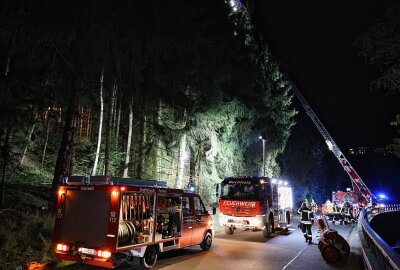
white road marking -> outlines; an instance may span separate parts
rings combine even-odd
[[[297,255],[286,265],[281,269],[284,270],[299,256],[308,246],[309,245],[307,245],[302,249],[301,249]]]

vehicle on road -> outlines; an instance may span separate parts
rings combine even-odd
[[[270,237],[273,232],[277,229],[281,229],[286,230],[290,222],[292,206],[292,190],[286,181],[277,180],[266,177],[260,177],[226,177],[221,183],[217,185],[217,196],[219,199],[219,220],[220,226],[224,226],[226,234],[232,235],[236,229],[251,230],[255,231],[262,230],[265,238]]]
[[[352,215],[353,217],[357,217],[359,212],[359,193],[353,192],[353,190],[349,189],[346,191],[340,191],[332,192],[332,201],[328,201],[323,204],[321,210],[322,214],[330,218],[333,218],[335,214],[333,208],[334,202],[338,205],[340,209],[343,209],[345,203],[352,205]]]
[[[64,179],[64,183],[59,189],[53,240],[56,248],[55,252],[59,259],[110,268],[114,268],[123,263],[130,263],[143,269],[150,269],[155,265],[159,253],[199,244],[202,250],[207,250],[211,247],[214,235],[213,223],[212,218],[205,208],[199,195],[179,189],[168,189],[165,182],[153,180],[144,180],[120,178],[112,178],[101,176],[84,177],[80,176],[72,176]]]

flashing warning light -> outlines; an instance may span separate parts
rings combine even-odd
[[[276,179],[272,179],[272,183],[275,184],[277,183],[277,180]]]
[[[381,199],[386,199],[386,195],[381,193],[382,194],[380,194],[377,196]]]
[[[57,251],[61,251],[68,252],[70,248],[69,245],[61,244],[57,244],[56,249]]]
[[[59,197],[60,196],[64,194],[65,194],[65,190],[63,189],[59,189],[58,192]]]
[[[121,191],[125,191],[126,189],[126,187],[121,187]]]
[[[111,257],[111,252],[109,251],[97,250],[97,255],[98,257],[109,258]]]
[[[114,197],[118,196],[118,191],[115,190],[114,189],[111,193],[113,197]]]

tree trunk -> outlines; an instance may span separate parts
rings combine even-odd
[[[8,164],[9,156],[9,144],[12,131],[12,121],[8,116],[8,123],[6,131],[6,135],[4,139],[4,146],[2,155],[3,155],[2,177],[1,191],[0,194],[0,207],[4,207],[5,197],[5,180],[6,172]]]
[[[46,123],[46,132],[45,141],[42,154],[42,158],[41,162],[40,171],[42,171],[43,166],[46,155],[48,140],[49,135],[50,119],[52,109],[50,109],[49,112]]]
[[[161,139],[159,135],[157,137],[157,143],[156,166],[158,174],[158,179],[161,180],[162,168],[162,148]],[[160,127],[162,124],[161,120],[162,110],[162,105],[161,100],[159,100],[158,107],[157,119],[157,123]]]
[[[201,141],[200,144],[198,151],[198,154],[196,159],[197,167],[195,174],[196,174],[197,190],[199,194],[202,188],[202,184],[200,178],[201,169],[201,165],[204,148],[204,141]]]
[[[142,114],[142,118],[141,120],[139,133],[138,150],[137,162],[136,173],[136,177],[137,177],[141,178],[143,173],[144,157],[144,147],[146,139],[145,130],[145,128],[146,116]]]
[[[116,132],[116,136],[115,136],[117,143],[117,147],[118,145],[118,141],[120,128],[121,112],[122,109],[121,102],[118,109],[117,123]]]
[[[98,139],[96,152],[95,161],[93,166],[92,175],[96,175],[97,167],[100,153],[101,143],[102,129],[103,121],[103,117],[104,105],[103,98],[104,78],[104,70],[103,68],[101,72],[100,83],[100,115],[99,124]]]
[[[112,131],[114,131],[116,130],[117,114],[117,89],[118,91],[117,86],[115,81],[113,89],[113,98],[112,115]],[[112,133],[115,134],[115,133],[116,132]]]
[[[36,123],[38,115],[38,114],[35,113],[34,120],[34,122],[30,131],[28,135],[27,142],[22,155],[20,163],[20,166],[22,166],[24,162],[28,148],[29,147],[33,132],[34,132],[37,122]]]
[[[108,114],[106,130],[106,142],[105,149],[104,174],[106,176],[108,176],[110,172],[110,164],[111,144],[111,135],[112,123],[113,97],[113,90],[110,91],[110,92],[108,104]]]
[[[82,87],[79,83],[79,90],[78,86],[74,86],[71,91],[67,114],[61,144],[59,150],[57,159],[55,167],[54,177],[52,183],[52,189],[50,205],[50,210],[54,213],[56,206],[57,195],[57,191],[60,181],[66,176],[70,175],[72,166],[73,153],[74,143],[74,137],[77,129],[75,120],[76,118],[78,106],[80,89]]]
[[[180,147],[179,164],[178,171],[177,184],[177,188],[179,189],[183,187],[183,175],[185,163],[187,158],[186,149],[186,134],[183,134],[182,138],[181,139]]]
[[[4,206],[5,197],[4,199],[5,191],[5,179],[9,156],[9,145],[10,139],[12,132],[12,122],[11,116],[7,115],[7,124],[2,155],[3,155],[2,178],[2,183],[0,189],[0,207]],[[12,41],[8,50],[6,66],[5,68],[3,81],[6,82],[5,88],[8,93],[1,98],[5,98],[5,96],[10,96],[10,90],[8,86],[9,75],[11,64],[11,59],[17,50],[16,42],[17,34],[18,30],[15,30]]]
[[[131,144],[132,135],[133,117],[133,112],[132,103],[130,104],[129,121],[129,125],[128,134],[127,145],[125,161],[123,175],[123,177],[128,177],[128,172],[130,156]]]

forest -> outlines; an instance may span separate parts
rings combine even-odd
[[[214,186],[226,176],[243,175],[259,175],[262,171],[262,144],[258,136],[266,135],[266,175],[278,177],[281,171],[276,158],[284,151],[296,115],[288,82],[262,36],[256,31],[246,11],[234,11],[225,1],[117,1],[94,1],[6,0],[0,6],[0,56],[1,78],[0,84],[1,200],[0,249],[3,255],[0,264],[34,259],[45,260],[52,258],[48,252],[52,230],[51,199],[63,177],[71,175],[101,175],[166,181],[170,187],[186,188],[189,183],[194,184],[207,205],[213,203],[215,197]],[[25,245],[23,251],[19,245],[23,241]]]
[[[340,166],[331,167],[333,155],[327,151],[320,136],[309,121],[297,113],[290,82],[270,48],[266,37],[259,33],[245,7],[234,10],[228,1],[159,0],[139,1],[95,1],[5,0],[0,3],[0,226],[0,268],[8,269],[23,261],[52,261],[51,236],[53,230],[52,199],[62,178],[72,175],[99,175],[167,181],[169,187],[186,189],[192,183],[208,206],[215,202],[215,184],[227,176],[259,175],[263,173],[263,150],[260,135],[265,138],[266,175],[272,177],[288,177],[295,188],[295,203],[310,195],[320,204],[329,197],[330,191],[339,189],[348,179]],[[386,14],[378,22],[359,36],[354,45],[363,60],[382,71],[370,86],[398,96],[398,50],[392,50],[397,40],[392,38],[392,29],[398,22],[397,7]],[[399,139],[395,138],[391,146],[399,157]],[[398,116],[391,124],[398,127],[400,122]]]

